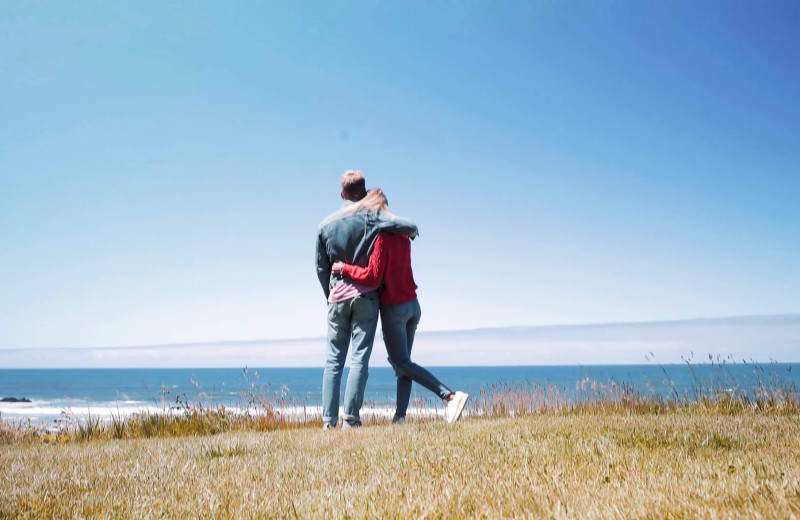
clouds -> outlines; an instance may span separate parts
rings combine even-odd
[[[685,358],[702,363],[709,355],[738,362],[745,360],[791,362],[797,361],[800,350],[800,316],[790,315],[705,320],[542,327],[521,327],[418,333],[413,351],[416,362],[430,366],[489,365],[571,365],[669,363],[681,363]],[[118,348],[34,349],[0,350],[0,366],[7,368],[96,368],[255,367],[316,367],[324,365],[326,341],[321,337],[290,340],[224,342]],[[382,343],[378,336],[372,358],[372,366],[388,366]]]

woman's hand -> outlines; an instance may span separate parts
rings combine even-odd
[[[341,275],[342,273],[343,268],[345,264],[341,261],[338,261],[338,260],[333,263],[332,268],[332,273],[334,274]]]

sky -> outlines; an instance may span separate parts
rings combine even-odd
[[[0,349],[45,349],[319,337],[325,334],[326,303],[314,271],[313,252],[318,222],[340,206],[338,177],[349,168],[363,170],[369,187],[382,187],[395,213],[413,219],[421,230],[411,249],[424,331],[494,327],[644,321],[800,312],[800,31],[800,5],[796,2],[368,2],[87,2],[5,2],[0,5],[0,304]]]

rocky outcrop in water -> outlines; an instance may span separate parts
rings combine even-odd
[[[19,403],[30,403],[31,401],[32,400],[22,397],[24,398],[9,397],[5,397],[1,399],[0,398],[0,402]]]

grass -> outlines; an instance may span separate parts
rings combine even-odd
[[[70,442],[62,445],[36,442],[0,446],[0,518],[166,517],[171,518],[458,518],[462,517],[513,518],[792,518],[800,516],[800,417],[796,414],[765,414],[754,411],[730,416],[698,409],[660,414],[587,413],[527,415],[522,417],[472,417],[449,427],[441,421],[413,421],[401,427],[382,424],[349,431],[323,431],[314,427],[263,432],[233,432],[210,436]]]
[[[112,416],[110,421],[106,422],[91,414],[84,418],[70,415],[61,421],[61,426],[57,431],[52,432],[30,423],[10,424],[0,421],[0,445],[43,442],[48,443],[85,442],[98,440],[170,437],[204,436],[237,431],[252,431],[257,432],[308,427],[312,425],[311,421],[288,420],[268,411],[249,410],[242,413],[221,407],[189,407],[178,411],[166,409],[162,412],[144,412],[134,414],[128,417]]]
[[[191,402],[183,395],[164,394],[173,403],[160,413],[144,413],[104,420],[66,416],[59,431],[51,434],[29,423],[10,424],[0,419],[0,518],[308,518],[329,517],[360,518],[800,518],[800,402],[795,388],[765,377],[754,392],[729,380],[710,385],[698,380],[692,396],[641,395],[631,385],[580,380],[573,395],[541,383],[493,385],[473,398],[469,416],[450,427],[438,418],[418,419],[398,428],[376,418],[357,430],[321,431],[319,418],[284,418],[278,410],[287,402],[265,399],[254,384],[244,397],[244,413],[205,403],[201,392]]]

